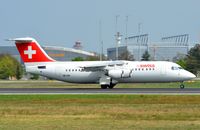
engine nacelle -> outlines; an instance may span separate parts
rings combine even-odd
[[[108,76],[109,76],[115,79],[118,78],[127,78],[131,77],[131,72],[133,71],[126,69],[118,69],[120,70],[116,69],[118,70],[109,70],[108,72]]]

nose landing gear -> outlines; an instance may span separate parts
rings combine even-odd
[[[184,82],[181,82],[180,87],[182,89],[186,88],[184,87],[186,86],[182,83]]]
[[[112,78],[105,75],[104,75],[100,78],[99,82],[101,86],[102,89],[108,89],[106,88],[112,89],[117,83],[117,81],[112,79]]]

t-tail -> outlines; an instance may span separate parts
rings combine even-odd
[[[26,64],[24,65],[31,63],[35,63],[48,62],[52,62],[56,61],[47,55],[47,54],[38,43],[35,39],[27,37],[25,38],[21,38],[9,39],[9,41],[15,41],[16,46],[24,63]]]

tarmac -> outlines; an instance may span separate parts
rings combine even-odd
[[[0,94],[2,95],[11,94],[9,95],[16,94],[145,94],[149,95],[151,94],[175,95],[179,94],[182,95],[186,94],[187,95],[200,95],[200,88],[186,88],[182,89],[178,88],[117,88],[109,89],[91,88],[0,88]]]

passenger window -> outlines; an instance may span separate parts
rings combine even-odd
[[[46,69],[46,66],[38,66],[38,69]]]
[[[123,66],[123,64],[116,64],[116,66]]]

